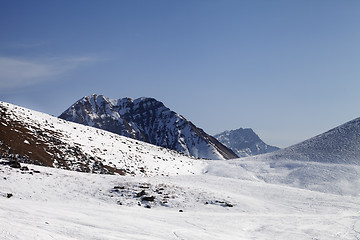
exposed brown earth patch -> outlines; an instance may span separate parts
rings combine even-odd
[[[61,133],[54,131],[44,129],[34,123],[30,125],[20,121],[13,120],[11,117],[12,114],[9,109],[4,106],[0,106],[0,157],[25,163],[29,163],[39,165],[83,172],[90,172],[108,174],[112,174],[117,173],[121,175],[125,175],[125,171],[121,169],[117,169],[112,167],[103,165],[101,159],[84,154],[78,146],[71,146],[61,140]]]

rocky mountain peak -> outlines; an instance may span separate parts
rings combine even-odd
[[[153,98],[148,98],[144,97],[135,99],[128,98],[114,99],[110,99],[102,95],[93,95],[84,97],[79,100],[59,116],[60,118],[82,124],[91,126],[102,129],[128,137],[147,142],[152,144],[181,152],[187,155],[201,158],[214,159],[229,159],[238,157],[234,153],[215,139],[193,124],[182,116],[166,107],[163,103]]]
[[[265,144],[255,132],[250,128],[240,128],[235,130],[225,131],[219,134],[216,134],[214,137],[223,144],[234,151],[239,157],[244,157],[261,154],[275,151],[279,149],[279,148]]]

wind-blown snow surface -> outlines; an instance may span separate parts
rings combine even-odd
[[[21,171],[0,165],[0,192],[4,197],[0,197],[0,239],[7,239],[287,239],[360,239],[360,197],[323,193],[267,183],[250,177],[246,180],[205,174],[147,178],[115,176],[73,172],[59,169],[28,165],[29,171],[22,174]],[[143,186],[148,191],[161,187],[169,194],[168,206],[154,205],[149,208],[144,208],[144,202],[138,207],[135,194]],[[116,185],[120,189],[134,189],[135,193],[128,198],[113,190]],[[234,207],[228,207],[220,202],[226,202]],[[14,194],[9,198],[5,197],[7,193]]]
[[[246,158],[239,160],[223,162],[215,162],[207,171],[216,174],[220,172],[221,177],[225,172],[227,177],[243,179],[246,176],[251,176],[259,180],[269,183],[286,185],[306,189],[329,193],[359,196],[360,190],[360,118],[357,118],[317,136],[290,147],[266,154]]]

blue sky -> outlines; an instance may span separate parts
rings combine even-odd
[[[119,1],[5,1],[0,2],[0,100],[12,103],[57,116],[82,96],[98,93],[112,98],[133,97],[154,97],[173,110],[181,114],[210,134],[242,127],[251,127],[269,144],[284,147],[301,141],[360,116],[359,106],[360,100],[360,1],[356,0],[285,0],[214,1],[210,0],[172,1],[145,0]]]

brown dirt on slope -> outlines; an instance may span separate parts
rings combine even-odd
[[[21,162],[35,164],[50,167],[55,167],[70,170],[74,170],[84,172],[91,172],[90,165],[93,166],[92,172],[112,174],[117,173],[121,175],[125,175],[125,171],[121,169],[117,169],[109,166],[104,165],[98,160],[89,160],[90,157],[85,155],[78,146],[72,146],[60,140],[61,138],[61,133],[54,131],[41,129],[34,124],[27,126],[24,122],[13,120],[9,111],[6,107],[0,105],[0,157],[19,160]],[[69,157],[75,157],[75,161],[69,160]],[[94,164],[98,167],[94,170]]]

